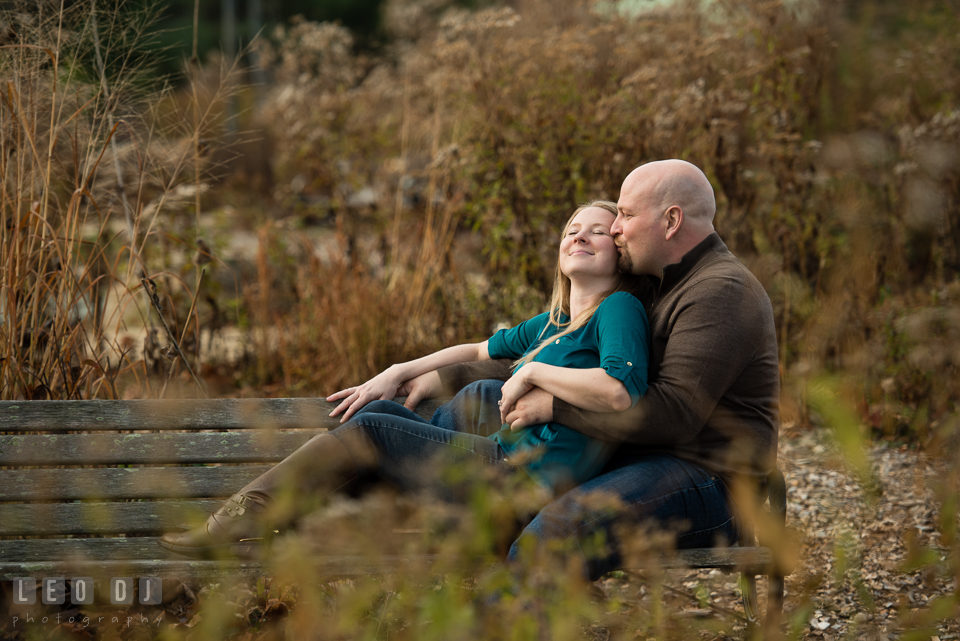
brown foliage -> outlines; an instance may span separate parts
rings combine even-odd
[[[326,389],[367,377],[391,362],[455,341],[482,339],[501,321],[515,322],[543,309],[554,262],[556,229],[575,203],[593,198],[616,198],[622,178],[642,161],[682,157],[703,167],[718,193],[717,231],[762,281],[775,302],[786,383],[785,420],[809,422],[801,383],[819,370],[846,372],[864,380],[864,418],[877,409],[884,430],[904,434],[921,414],[929,420],[951,413],[960,393],[953,383],[960,357],[950,345],[949,318],[957,313],[954,277],[960,267],[958,118],[956,16],[936,5],[879,11],[818,3],[716,2],[707,9],[683,3],[626,17],[604,3],[527,1],[476,12],[446,8],[443,2],[394,0],[386,10],[394,43],[379,59],[349,54],[349,37],[335,25],[295,24],[271,48],[278,82],[264,110],[277,149],[279,194],[290,207],[321,218],[332,213],[350,261],[309,268],[331,280],[362,279],[352,290],[407,297],[403,276],[419,269],[420,251],[436,252],[437,278],[413,320],[394,313],[409,303],[378,303],[395,311],[382,319],[390,338],[358,359],[295,342],[333,375]],[[483,256],[464,256],[462,239],[436,244],[438,220],[446,215],[454,228],[477,232]],[[904,333],[917,307],[937,316],[944,331]],[[352,301],[332,297],[329,311],[353,309]]]

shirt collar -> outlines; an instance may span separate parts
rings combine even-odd
[[[730,252],[717,233],[713,232],[687,253],[683,257],[679,263],[668,265],[663,269],[659,290],[668,289],[694,271],[696,267],[706,260],[710,255]]]

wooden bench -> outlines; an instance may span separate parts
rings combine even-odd
[[[263,575],[263,565],[250,561],[200,561],[179,556],[158,546],[157,535],[177,528],[180,523],[201,521],[227,497],[318,433],[338,424],[326,417],[332,406],[321,399],[295,399],[28,401],[0,401],[0,469],[0,504],[0,580],[62,576],[204,578]],[[768,623],[773,624],[782,610],[783,577],[769,548],[754,546],[750,533],[739,547],[683,550],[659,558],[659,568],[716,568],[743,573],[745,610],[752,623],[758,621],[755,575],[769,576]],[[387,558],[375,568],[359,557],[331,557],[318,560],[317,574],[347,576],[401,569],[408,558]],[[771,512],[782,526],[786,515],[786,489],[779,469],[768,484]],[[439,403],[423,402],[417,412],[429,418]]]

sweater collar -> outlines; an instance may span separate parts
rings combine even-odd
[[[729,253],[728,249],[717,233],[713,232],[687,253],[683,257],[679,263],[668,265],[663,269],[659,290],[670,289],[678,282],[691,273],[712,254]]]

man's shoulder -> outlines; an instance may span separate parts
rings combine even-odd
[[[658,316],[667,315],[672,317],[677,313],[692,313],[712,318],[723,317],[731,323],[745,323],[752,328],[760,328],[773,322],[773,311],[769,297],[759,281],[741,261],[723,246],[702,256],[695,267],[688,273],[686,278],[659,300],[653,315]]]
[[[704,256],[697,268],[691,274],[685,286],[692,289],[697,286],[698,290],[735,286],[739,285],[747,289],[760,298],[769,300],[768,295],[755,275],[732,253],[725,246]]]

